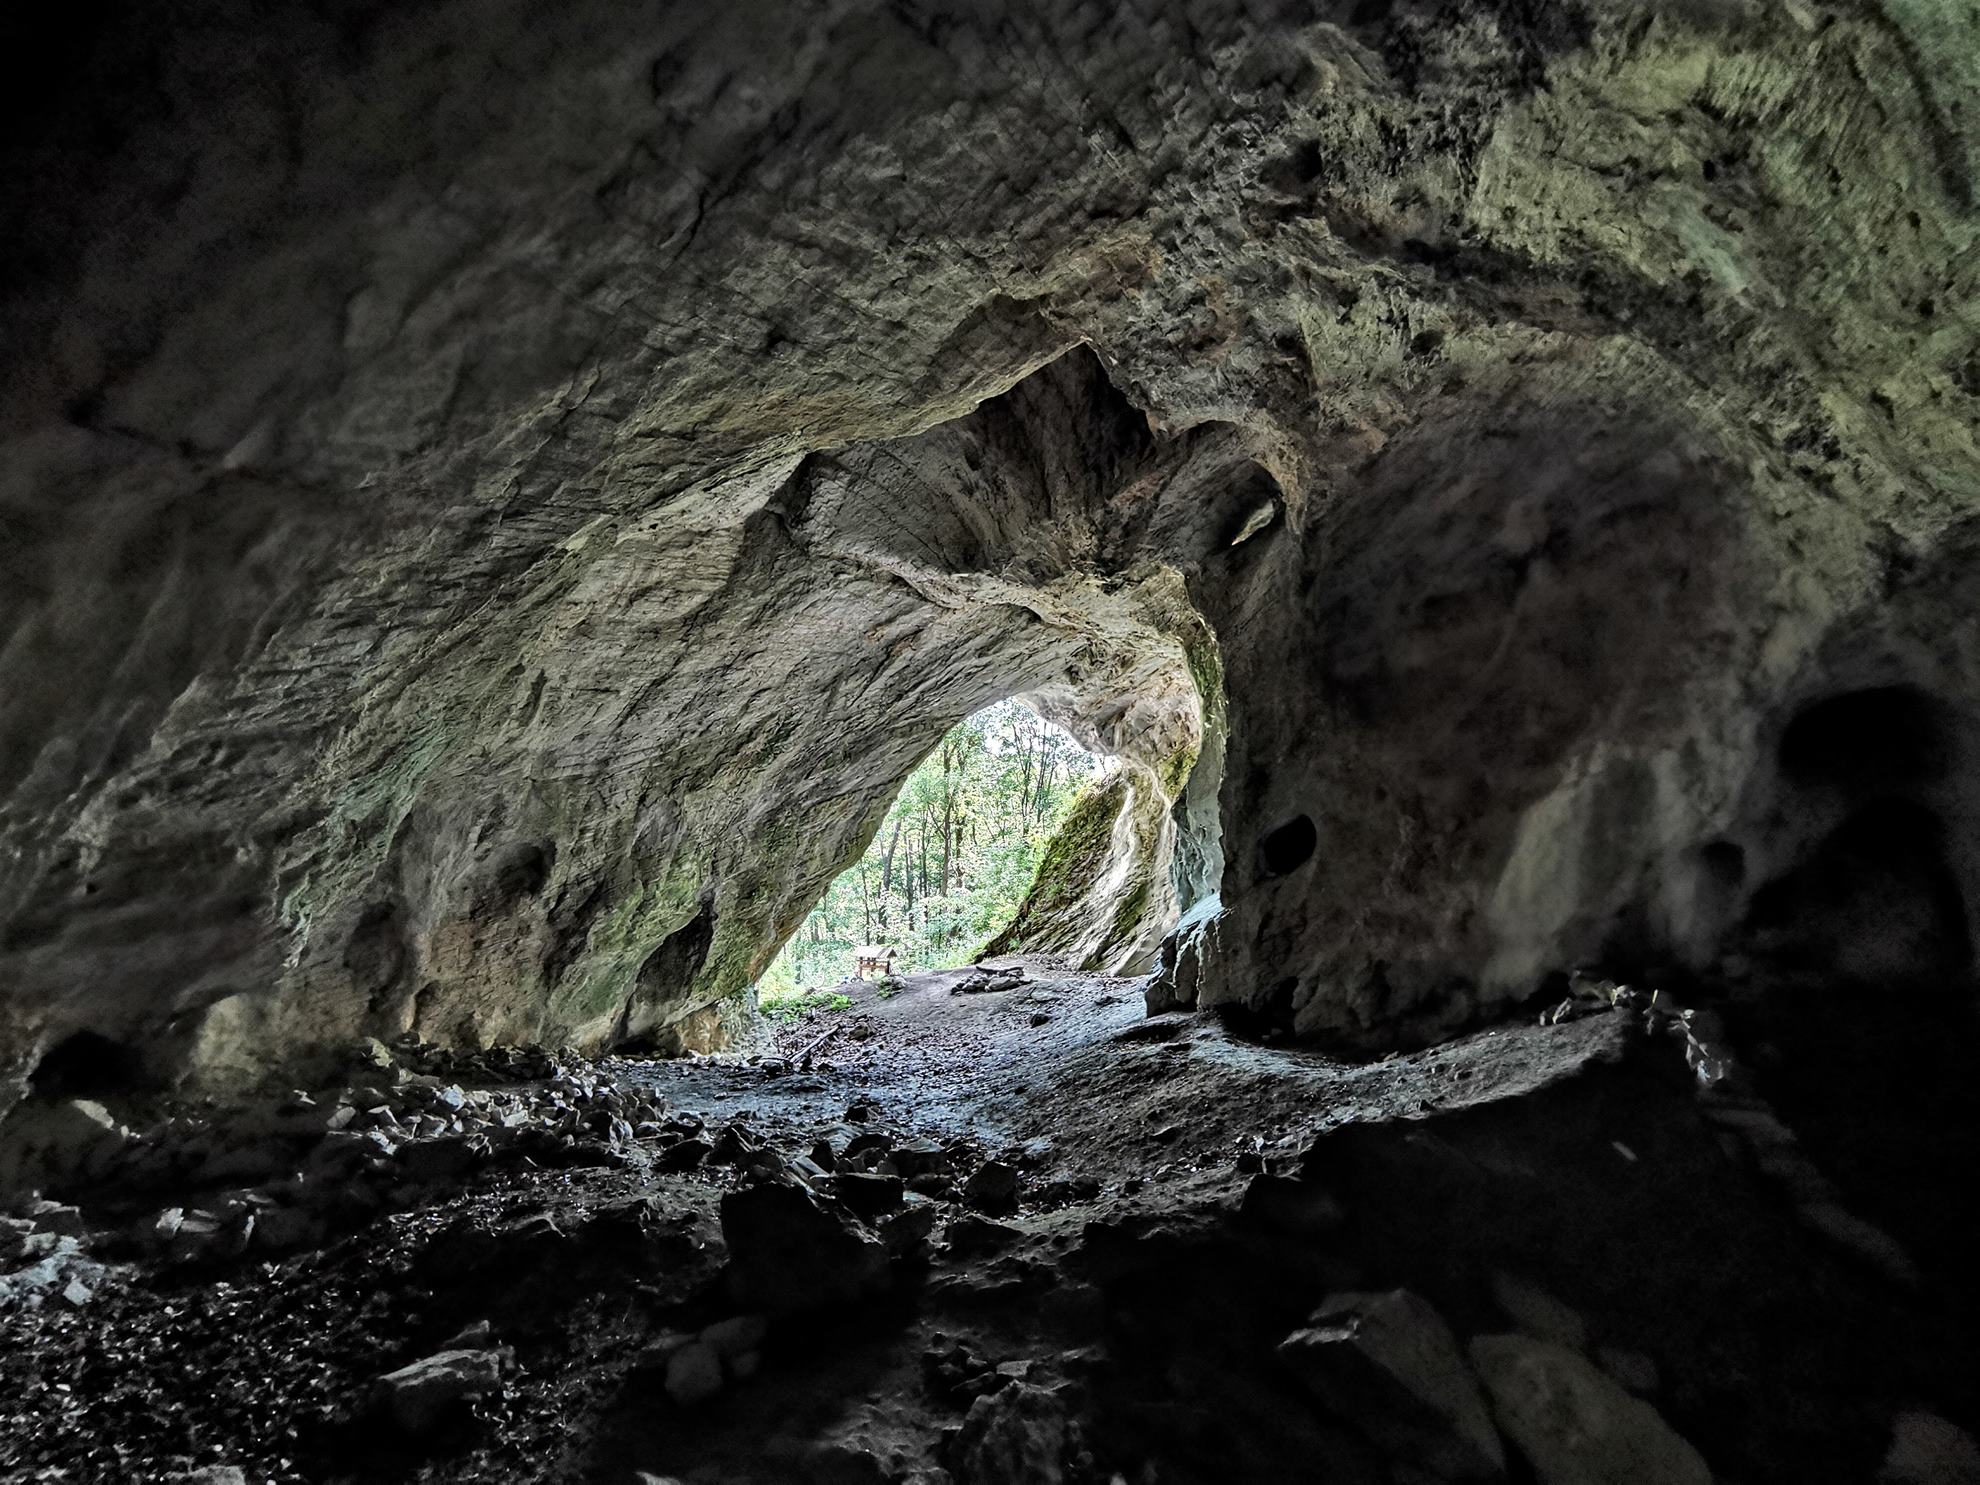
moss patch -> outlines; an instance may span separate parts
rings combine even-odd
[[[1018,952],[1051,947],[1065,932],[1064,914],[1076,908],[1093,885],[1106,860],[1114,826],[1126,802],[1128,783],[1125,772],[1114,772],[1099,780],[1073,803],[1062,825],[1047,843],[1031,885],[1011,924],[984,946],[984,955]]]

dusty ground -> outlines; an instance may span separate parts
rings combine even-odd
[[[1701,1096],[1680,1043],[1628,1010],[1501,1027],[1425,1053],[1360,1065],[1242,1039],[1208,1015],[1145,1016],[1137,982],[1070,975],[1033,960],[1015,989],[956,994],[965,970],[847,988],[854,1005],[779,1028],[774,1057],[606,1062],[578,1074],[665,1105],[665,1129],[567,1152],[497,1159],[345,1221],[303,1252],[161,1261],[115,1241],[165,1196],[78,1193],[107,1267],[80,1308],[55,1299],[0,1310],[0,1479],[153,1481],[199,1465],[241,1466],[246,1480],[633,1481],[641,1470],[702,1485],[789,1481],[1158,1481],[1399,1480],[1385,1445],[1315,1402],[1275,1350],[1330,1291],[1404,1285],[1430,1298],[1460,1336],[1533,1326],[1532,1290],[1576,1320],[1587,1352],[1622,1370],[1726,1480],[1871,1480],[1897,1413],[1921,1408],[1972,1426],[1971,1285],[1947,1278],[1964,1260],[1869,1226],[1824,1230],[1808,1214],[1834,1191],[1810,1161],[1751,1138],[1764,1112],[1748,1091]],[[670,1363],[690,1332],[762,1306],[732,1287],[722,1221],[724,1195],[793,1178],[834,1189],[800,1163],[809,1150],[878,1134],[897,1148],[920,1136],[940,1145],[957,1184],[990,1160],[1020,1172],[1017,1207],[982,1216],[958,1188],[921,1202],[928,1240],[894,1241],[883,1280],[846,1303],[773,1312],[749,1376],[695,1401],[669,1390]],[[379,1379],[485,1319],[506,1361],[501,1383],[427,1428],[402,1428],[379,1402]],[[828,1260],[794,1260],[800,1287],[834,1283]]]

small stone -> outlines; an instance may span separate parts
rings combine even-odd
[[[834,1194],[849,1208],[862,1216],[871,1218],[898,1209],[902,1204],[904,1193],[903,1184],[898,1176],[842,1170],[834,1179]]]
[[[173,1207],[162,1210],[152,1218],[139,1222],[134,1229],[134,1235],[142,1245],[156,1248],[168,1246],[176,1236],[184,1221],[183,1208]]]
[[[62,1291],[62,1297],[71,1307],[79,1309],[87,1305],[94,1297],[94,1291],[79,1280],[71,1279]]]
[[[391,1159],[398,1148],[383,1131],[374,1129],[362,1131],[346,1130],[327,1134],[311,1153],[307,1163],[310,1170],[331,1173],[345,1173],[372,1160]]]
[[[36,1230],[80,1237],[87,1230],[81,1211],[75,1206],[48,1200],[37,1200],[27,1206],[24,1215]]]
[[[693,1169],[705,1163],[712,1154],[712,1147],[707,1140],[691,1137],[682,1140],[662,1152],[657,1162],[659,1169],[668,1172],[678,1172]]]
[[[389,1071],[395,1067],[395,1059],[390,1049],[381,1041],[374,1037],[367,1037],[358,1043],[352,1059],[355,1065],[368,1070]]]
[[[993,971],[978,969],[951,987],[951,994],[970,995],[1006,992],[1025,982],[1022,972],[1013,970]]]
[[[422,1359],[383,1377],[379,1383],[387,1407],[401,1427],[412,1433],[425,1433],[436,1427],[465,1404],[502,1389],[502,1354],[491,1349],[447,1350]]]
[[[920,1175],[947,1171],[948,1154],[939,1143],[927,1138],[918,1138],[894,1147],[892,1158],[900,1174],[905,1178],[912,1179]]]
[[[1042,1027],[1051,1023],[1054,1018],[1050,1013],[1042,1010],[1033,1012],[1029,1018],[1029,1024],[1034,1027]]]
[[[901,1253],[916,1249],[931,1236],[938,1214],[935,1203],[923,1197],[911,1195],[905,1198],[908,1204],[900,1211],[883,1222],[880,1229],[883,1240],[891,1251]]]
[[[801,1156],[790,1162],[788,1170],[806,1183],[815,1187],[830,1177],[831,1172],[807,1156]]]
[[[1018,1207],[1019,1173],[1015,1167],[1004,1162],[993,1160],[984,1162],[969,1178],[963,1188],[963,1199],[970,1206],[989,1215],[1009,1215]]]
[[[1022,1239],[1023,1233],[1019,1228],[970,1215],[964,1215],[950,1222],[944,1230],[944,1250],[951,1258],[972,1258],[1004,1250]]]
[[[1054,1206],[1094,1200],[1100,1194],[1101,1186],[1097,1178],[1089,1176],[1067,1178],[1057,1178],[1046,1183],[1037,1193],[1040,1203]]]
[[[668,1360],[665,1384],[669,1397],[678,1405],[689,1406],[705,1401],[719,1393],[723,1385],[722,1363],[714,1349],[698,1339],[682,1347]]]
[[[255,1246],[277,1253],[295,1252],[319,1245],[325,1235],[322,1219],[298,1208],[276,1206],[257,1214],[254,1236]]]
[[[737,1124],[731,1124],[723,1129],[715,1139],[709,1159],[716,1164],[744,1165],[754,1156],[764,1152],[763,1143],[752,1133]]]
[[[487,1349],[492,1345],[493,1331],[491,1322],[486,1319],[471,1322],[445,1343],[443,1350]]]

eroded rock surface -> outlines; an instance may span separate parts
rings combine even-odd
[[[1839,915],[1893,928],[1868,963],[1926,975],[1971,957],[1962,912],[1979,886],[1969,735],[1979,372],[1974,199],[1980,23],[1965,7],[1811,1],[984,6],[463,4],[377,9],[148,7],[57,53],[5,164],[13,192],[1,367],[0,1060],[6,1097],[79,1033],[125,1050],[133,1077],[232,1077],[360,1036],[712,1045],[734,1032],[736,999],[946,727],[992,698],[1021,694],[1176,797],[1149,910],[1218,892],[1186,998],[1243,1005],[1269,1024],[1376,1047],[1441,1034],[1585,957],[1710,960],[1737,929],[1777,953],[1818,952]],[[1899,697],[1928,745],[1863,749]]]

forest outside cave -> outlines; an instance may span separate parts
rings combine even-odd
[[[756,984],[758,1002],[773,1014],[813,1007],[855,972],[854,952],[864,944],[891,948],[895,972],[947,969],[971,963],[1011,921],[1030,890],[1049,842],[1083,796],[1103,786],[1115,767],[1016,699],[1006,699],[980,710],[953,727],[909,776],[860,859],[835,879]]]

